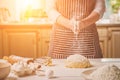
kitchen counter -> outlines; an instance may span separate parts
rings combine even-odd
[[[95,69],[102,66],[106,64],[114,64],[118,66],[119,68],[120,66],[120,58],[118,59],[114,59],[116,58],[112,59],[112,57],[110,60],[111,62],[109,62],[109,59],[103,59],[105,60],[101,59],[90,59],[90,61],[93,66],[94,67],[86,68],[66,68],[65,65],[65,59],[53,59],[53,66],[49,67],[45,67],[48,69],[50,69],[54,71],[54,77],[50,79],[50,80],[85,80],[81,74],[82,72],[87,70],[94,69]],[[32,76],[21,77],[19,77],[15,80],[49,80],[49,79],[48,79],[44,76],[30,75]],[[112,62],[113,60],[115,62]],[[10,77],[9,75],[8,78]]]
[[[52,22],[45,18],[46,19],[42,18],[44,19],[40,19],[39,21],[28,21],[24,22],[20,21],[16,21],[4,22],[0,23],[0,28],[9,27],[25,27],[23,28],[27,27],[25,28],[30,27],[28,28],[33,27],[47,27],[51,28]]]
[[[52,24],[52,22],[2,22],[4,23],[0,23],[0,25],[41,25],[48,24]]]
[[[45,28],[43,27],[47,28],[51,28],[52,24],[53,23],[48,22],[50,23],[46,23],[34,22],[19,22],[21,23],[18,22],[14,23],[16,22],[13,22],[9,23],[0,23],[0,28],[19,28],[17,29],[22,28],[34,28],[32,27],[37,28]]]
[[[97,27],[120,27],[120,23],[97,23],[97,25],[96,23]]]
[[[8,22],[0,23],[0,29],[3,25],[4,27],[11,26],[34,26],[32,25],[39,26],[52,26],[52,22],[48,21],[49,22]],[[99,22],[95,24],[98,26],[96,27],[115,27],[113,26],[118,27],[120,27],[120,23],[112,23],[108,22],[110,23],[106,22],[107,23],[103,22],[101,23]]]
[[[95,23],[98,25],[96,26],[101,27],[120,27],[120,21],[112,21],[109,19],[101,19]]]

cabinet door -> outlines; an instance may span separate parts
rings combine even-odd
[[[41,51],[41,56],[47,56],[49,47],[49,37],[47,38],[48,37],[43,37],[41,43],[42,53]]]
[[[3,56],[3,52],[2,43],[2,29],[0,29],[0,58],[4,57]]]
[[[119,27],[115,28],[116,27],[112,28],[109,28],[109,34],[108,32],[109,36],[109,46],[108,44],[109,50],[109,54],[112,54],[110,56],[114,58],[120,58],[120,28]]]
[[[49,29],[46,28],[45,29],[41,29],[41,36],[40,34],[41,38],[41,54],[38,55],[40,56],[47,56],[49,47],[50,35],[51,29],[47,28]]]
[[[38,46],[37,44],[38,40],[37,42],[38,35],[38,31],[33,29],[4,29],[3,34],[3,40],[4,44],[3,42],[4,51],[4,55],[10,56],[8,55],[14,55],[26,57],[31,57],[35,58],[37,55],[37,50]]]
[[[99,38],[100,44],[102,51],[104,59],[105,58],[109,57],[107,50],[107,42],[108,38],[107,37],[107,29],[104,27],[99,27],[98,30]]]

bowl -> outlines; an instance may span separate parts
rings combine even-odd
[[[0,60],[0,80],[2,80],[8,76],[10,72],[10,64],[9,63],[2,60]]]

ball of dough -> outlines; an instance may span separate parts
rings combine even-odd
[[[79,54],[73,54],[75,55],[70,55],[68,58],[67,56],[66,67],[73,68],[87,68],[91,66],[90,61],[85,57]]]

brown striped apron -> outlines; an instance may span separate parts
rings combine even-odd
[[[74,33],[70,30],[56,23],[54,24],[53,24],[51,37],[50,40],[50,44],[48,54],[50,56],[53,58],[58,58],[60,59],[68,57],[69,55],[76,54],[80,54],[88,58],[101,58],[102,56],[101,50],[99,42],[99,39],[97,31],[96,26],[97,25],[93,24],[84,29],[81,30],[78,35],[78,39],[76,42],[75,39],[76,39]],[[79,15],[79,18],[82,19],[86,17],[91,13],[94,8],[96,0],[56,0],[56,8],[58,11],[59,12],[65,17],[69,19],[71,19],[73,15],[73,13]],[[77,42],[79,43],[76,43]]]

